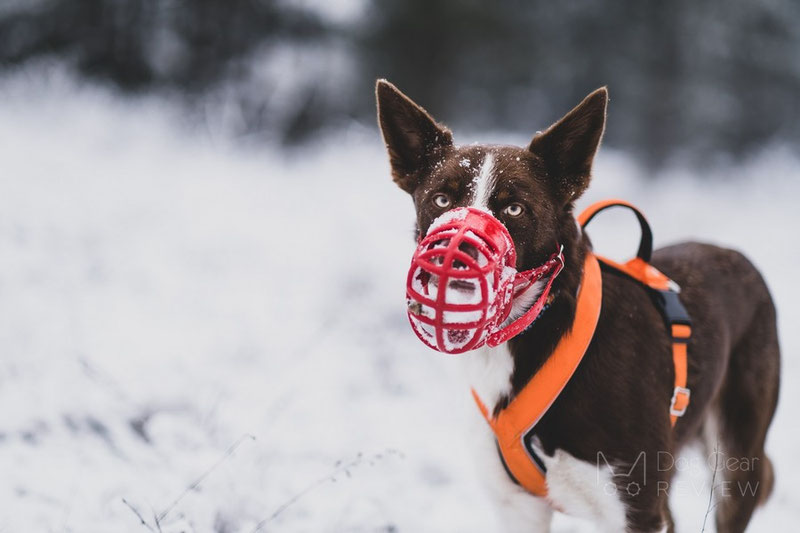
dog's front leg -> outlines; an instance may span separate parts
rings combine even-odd
[[[489,489],[492,493],[499,522],[503,526],[502,531],[512,533],[549,533],[552,516],[552,509],[545,499],[535,496],[509,481],[504,488],[496,487]]]
[[[473,451],[480,478],[494,506],[498,521],[503,527],[497,530],[509,533],[549,533],[553,510],[545,499],[534,496],[513,482],[506,472],[500,460],[493,434],[484,420],[478,416],[475,420],[474,428],[470,440],[474,446]]]

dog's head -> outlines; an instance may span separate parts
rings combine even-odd
[[[607,89],[601,88],[588,95],[579,105],[546,130],[535,135],[527,147],[483,145],[456,146],[451,132],[389,82],[379,79],[377,86],[378,121],[388,151],[394,182],[412,196],[417,211],[417,235],[424,235],[433,221],[441,214],[456,207],[475,206],[489,211],[505,225],[513,240],[517,256],[517,269],[524,270],[535,267],[552,254],[557,243],[568,245],[576,239],[576,229],[572,213],[573,203],[588,186],[593,159],[604,131],[607,99]]]

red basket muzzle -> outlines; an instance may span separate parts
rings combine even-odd
[[[462,353],[487,344],[495,346],[517,334],[533,321],[541,310],[553,280],[563,266],[563,259],[560,253],[555,254],[541,267],[521,273],[515,270],[516,255],[512,239],[504,225],[489,213],[475,208],[458,208],[447,212],[434,222],[415,250],[407,280],[408,316],[414,332],[425,344],[439,351],[454,354]],[[536,303],[523,316],[509,324],[505,324],[511,312],[513,297],[549,273],[550,279]]]

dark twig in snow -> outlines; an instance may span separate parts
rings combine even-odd
[[[172,509],[189,493],[197,489],[202,482],[234,453],[239,446],[246,440],[255,440],[255,436],[248,434],[244,434],[231,445],[217,462],[212,465],[209,469],[204,472],[194,481],[164,510],[156,516],[157,523],[163,520]]]
[[[163,533],[160,523],[160,519],[155,511],[151,509],[156,526],[159,533]]]
[[[252,531],[251,533],[255,533],[259,531],[270,522],[276,518],[289,507],[314,490],[327,483],[336,483],[338,475],[344,473],[348,478],[352,478],[351,471],[362,464],[365,459],[360,451],[352,461],[345,463],[341,460],[335,462],[334,469],[324,476],[316,480],[294,495],[289,499],[277,507],[275,511],[268,517],[260,521]],[[383,453],[377,453],[366,459],[371,467],[375,462],[383,459],[387,456],[394,455],[404,458],[403,453],[393,449],[388,449]]]
[[[711,485],[711,490],[709,496],[706,513],[705,514],[701,533],[705,533],[708,518],[711,512],[718,505],[714,501],[715,483],[718,470],[719,458],[719,442],[718,440],[714,448],[715,460],[714,469],[712,474]]]
[[[139,511],[131,504],[124,498],[122,498],[122,502],[137,516],[140,521],[141,525],[144,525],[149,530],[154,533],[156,532],[145,520]]]
[[[97,364],[84,356],[79,356],[77,360],[85,375],[111,392],[119,399],[126,403],[139,406],[139,402],[133,399],[124,389],[120,382],[111,374],[103,369]]]

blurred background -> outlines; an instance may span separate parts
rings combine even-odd
[[[608,131],[580,208],[608,196],[632,200],[648,215],[657,246],[684,240],[700,240],[740,249],[762,270],[777,304],[784,359],[781,402],[766,446],[776,468],[777,488],[748,531],[787,531],[800,520],[798,448],[800,317],[797,279],[800,170],[800,3],[791,0],[646,2],[418,0],[0,0],[0,533],[39,531],[70,532],[480,532],[500,530],[474,469],[469,421],[477,416],[457,357],[444,357],[423,347],[408,327],[404,305],[405,275],[413,248],[412,201],[391,182],[386,154],[375,124],[374,79],[385,76],[454,130],[456,141],[524,144],[600,85],[610,87]],[[708,514],[719,491],[699,450],[688,450],[670,494],[679,531],[714,531]],[[598,251],[620,260],[633,255],[639,228],[630,214],[611,212],[594,222],[590,233]],[[593,532],[594,524],[559,516],[553,533]]]
[[[599,85],[610,85],[613,103],[606,143],[629,151],[651,167],[687,157],[700,164],[747,156],[770,142],[797,146],[800,139],[800,4],[792,0],[674,2],[509,0],[493,4],[472,0],[336,0],[198,0],[5,0],[0,11],[0,64],[7,70],[47,61],[63,63],[80,78],[112,87],[124,94],[155,93],[174,97],[193,115],[212,120],[231,135],[287,145],[305,142],[353,121],[373,127],[374,104],[368,95],[377,77],[387,77],[454,127],[477,131],[489,129],[530,133],[533,124],[545,124]]]

